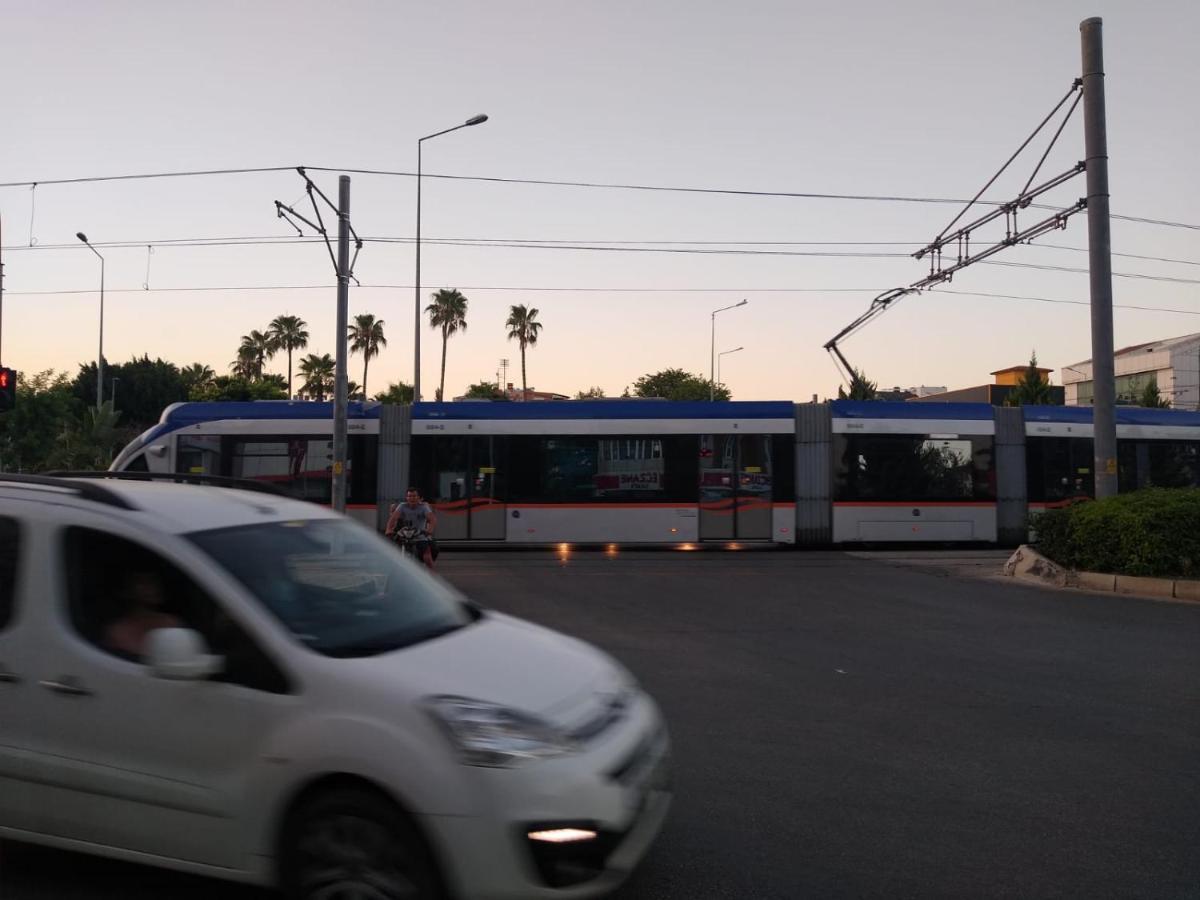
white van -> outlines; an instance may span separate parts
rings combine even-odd
[[[248,490],[113,478],[91,479],[0,475],[0,836],[284,889],[294,898],[569,898],[599,896],[617,885],[649,847],[669,807],[667,734],[655,704],[620,665],[587,644],[475,605],[358,523],[308,503]]]

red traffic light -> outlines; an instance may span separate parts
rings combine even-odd
[[[0,367],[0,411],[12,409],[15,405],[16,393],[17,373],[10,368],[4,367]]]

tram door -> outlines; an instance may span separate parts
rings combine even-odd
[[[772,538],[772,496],[771,439],[769,435],[745,435],[701,435],[699,469],[699,535],[701,540],[766,540]]]
[[[493,437],[476,436],[469,439],[469,454],[472,479],[469,492],[468,538],[482,540],[503,540],[506,535],[506,509],[503,499],[503,486],[507,468],[502,451],[507,449],[507,442]]]
[[[738,439],[737,470],[738,474],[735,510],[735,537],[739,539],[766,540],[772,537],[773,482],[772,478],[771,435],[741,435]]]
[[[502,500],[505,464],[502,439],[478,436],[440,436],[432,439],[433,502],[438,515],[437,536],[444,540],[503,540],[505,536],[505,506]]]

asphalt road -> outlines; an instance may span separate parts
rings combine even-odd
[[[443,553],[441,573],[483,603],[589,639],[621,659],[659,700],[669,720],[675,745],[677,800],[670,821],[645,864],[616,896],[621,900],[837,897],[1200,897],[1200,606],[1050,591],[979,577],[989,566],[938,565],[937,560],[778,552],[569,554],[529,553]],[[0,899],[137,900],[212,897],[265,900],[263,892],[62,853],[5,845],[0,851]]]

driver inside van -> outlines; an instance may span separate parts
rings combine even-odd
[[[159,628],[180,627],[182,623],[177,617],[161,609],[165,598],[164,585],[159,574],[148,569],[134,570],[125,577],[121,590],[121,598],[124,604],[124,613],[108,625],[104,635],[104,643],[107,648],[125,657],[140,660],[144,653],[146,639],[150,632]]]

